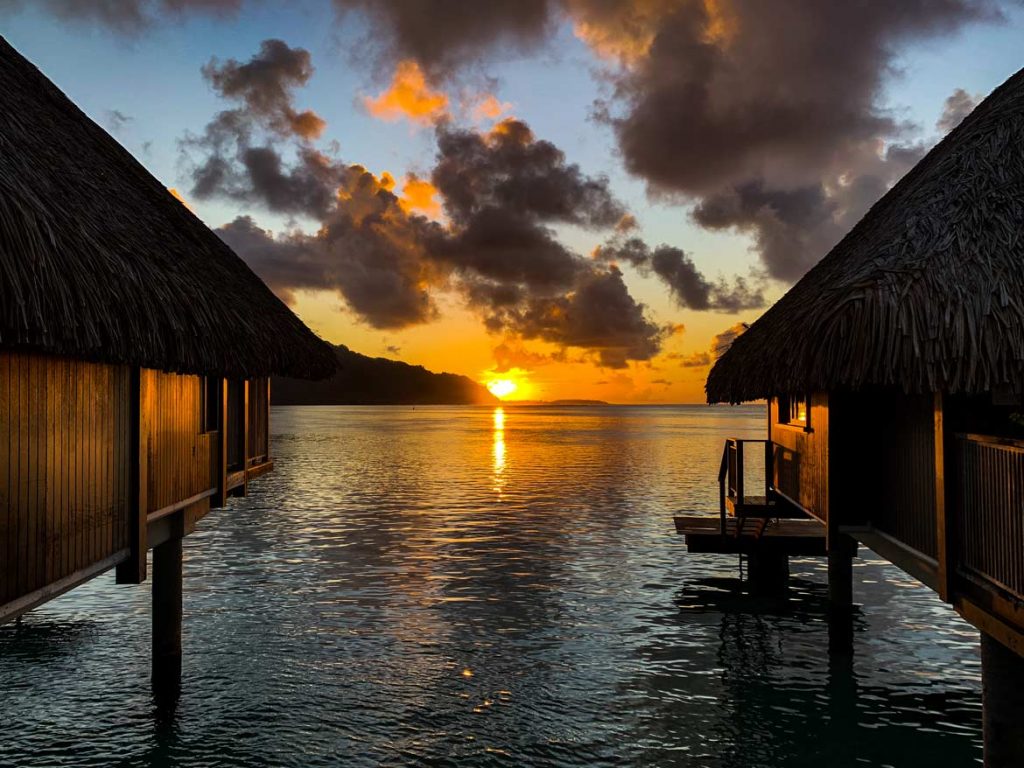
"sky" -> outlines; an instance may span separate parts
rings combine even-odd
[[[358,351],[470,376],[513,399],[597,398],[613,402],[702,402],[704,380],[716,354],[830,249],[881,195],[980,100],[1024,64],[1024,4],[991,0],[928,0],[821,2],[745,0],[498,0],[472,5],[453,0],[308,0],[286,4],[250,0],[0,0],[1,33],[224,239],[320,336]]]

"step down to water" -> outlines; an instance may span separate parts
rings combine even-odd
[[[772,520],[760,536],[756,535],[761,527],[748,520],[737,536],[737,519],[729,517],[725,520],[726,528],[723,536],[720,517],[705,516],[678,516],[674,518],[677,533],[684,535],[689,552],[748,554],[757,552],[772,551],[789,555],[822,556],[826,554],[825,526],[816,520],[808,519],[786,519]]]

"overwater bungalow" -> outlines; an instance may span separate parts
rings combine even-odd
[[[245,495],[249,480],[273,467],[269,449],[269,376],[322,377],[334,372],[334,353],[281,302],[234,253],[115,140],[91,120],[31,64],[0,37],[0,624],[110,569],[121,583],[139,583],[147,578],[147,551],[153,549],[154,669],[172,669],[180,655],[182,540],[213,507],[223,507],[231,494]]]
[[[719,531],[683,518],[676,525],[693,547],[707,551],[745,551],[767,574],[785,567],[785,554],[827,549],[832,597],[838,604],[850,601],[852,555],[858,541],[925,583],[981,632],[987,765],[1024,765],[1024,514],[1024,175],[1024,70],[1003,84],[889,191],[832,251],[742,335],[714,365],[705,386],[709,403],[767,400],[770,406],[764,441],[729,440],[724,447],[721,476],[722,519]],[[750,480],[752,456],[765,468],[763,476]]]

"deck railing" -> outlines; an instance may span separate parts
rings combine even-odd
[[[1024,601],[1024,442],[977,435],[956,435],[956,441],[953,498],[954,524],[959,542],[958,568],[964,575],[989,582]]]
[[[771,496],[772,480],[773,444],[770,440],[753,440],[728,438],[725,442],[719,473],[720,499],[720,515],[724,532],[728,503],[732,503],[735,510],[742,511],[743,507],[756,499],[755,503],[763,506]],[[764,471],[763,484],[758,482],[758,491],[755,497],[747,496],[745,478],[747,468],[746,457],[750,455],[749,444],[756,444],[756,450],[764,452]]]

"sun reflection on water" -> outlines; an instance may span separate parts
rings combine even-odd
[[[493,484],[494,490],[501,498],[504,486],[504,472],[506,464],[506,449],[504,436],[505,414],[503,408],[497,406],[493,413],[493,467],[494,479]]]

